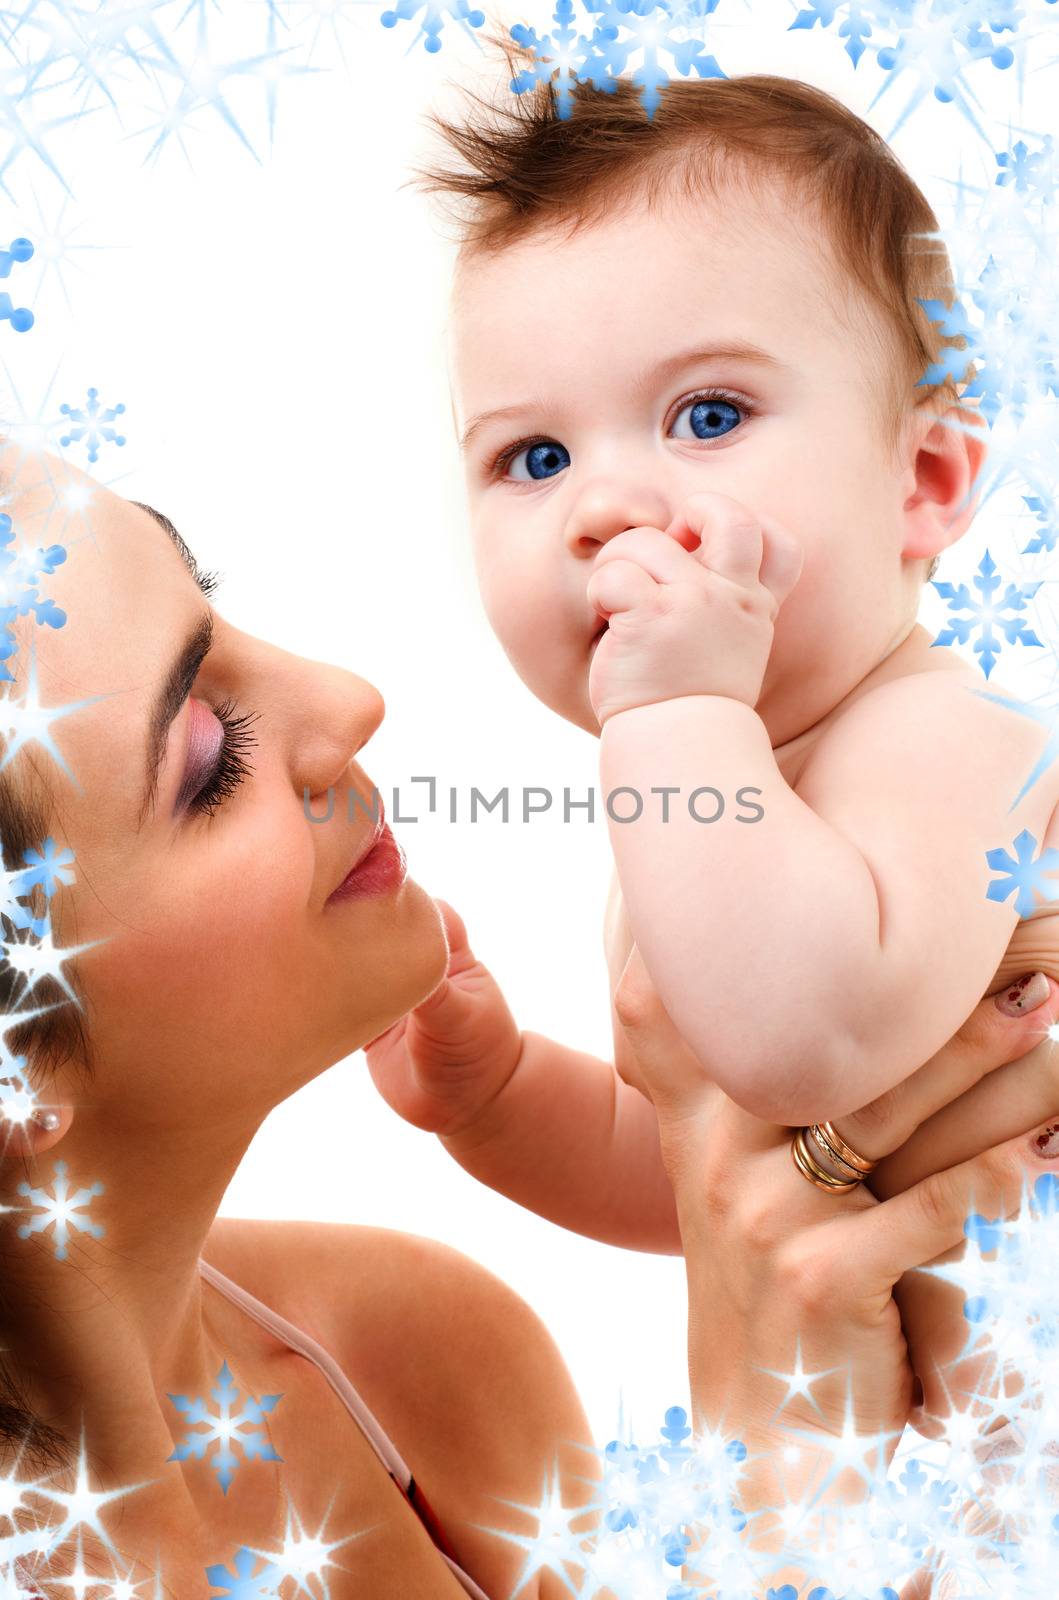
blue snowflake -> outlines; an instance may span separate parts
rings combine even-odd
[[[204,1400],[169,1394],[169,1399],[193,1427],[204,1427],[204,1432],[189,1433],[166,1460],[181,1461],[190,1458],[202,1460],[216,1447],[217,1453],[214,1466],[225,1495],[240,1464],[231,1446],[239,1444],[246,1460],[282,1461],[270,1442],[256,1431],[282,1398],[282,1394],[264,1395],[259,1402],[248,1396],[241,1410],[237,1410],[239,1394],[226,1360],[217,1375],[219,1384],[212,1391],[218,1409],[214,1412]]]
[[[73,853],[67,849],[60,849],[49,835],[39,851],[30,847],[23,852],[23,858],[29,865],[10,871],[0,866],[0,915],[19,929],[31,928],[40,936],[41,920],[33,918],[28,908],[21,904],[20,897],[28,896],[38,884],[49,900],[56,892],[59,884],[69,885],[76,881],[71,869],[74,861]]]
[[[60,1260],[67,1259],[67,1244],[71,1227],[99,1239],[105,1231],[102,1225],[91,1221],[87,1214],[87,1208],[93,1198],[104,1192],[104,1184],[96,1182],[71,1193],[66,1162],[59,1160],[54,1167],[53,1192],[21,1182],[16,1190],[19,1194],[30,1199],[39,1210],[36,1216],[18,1228],[18,1236],[24,1239],[54,1227],[55,1256]]]
[[[1008,643],[1042,647],[1042,642],[1028,626],[1025,616],[1004,614],[1012,612],[1021,613],[1040,587],[1043,580],[1026,583],[1009,583],[1002,598],[994,600],[994,594],[1002,582],[987,548],[972,582],[982,598],[975,600],[965,583],[955,587],[949,582],[930,581],[952,612],[965,611],[972,613],[967,617],[953,617],[932,642],[932,647],[967,643],[973,632],[981,630],[973,648],[984,674],[988,678],[1002,647],[993,630],[995,626],[1002,631]]]
[[[50,939],[50,916],[36,918],[20,898],[29,896],[38,885],[49,901],[61,884],[69,885],[76,880],[71,867],[75,858],[69,849],[60,848],[49,835],[40,849],[26,848],[22,854],[27,865],[21,869],[9,870],[0,865],[0,916],[16,930],[29,933],[31,941]],[[0,1122],[23,1124],[36,1108],[37,1096],[29,1082],[27,1057],[12,1054],[3,1041],[3,1030],[0,1030]],[[7,1028],[16,1027],[23,1013],[17,1009],[8,1011]]]
[[[916,1458],[907,1462],[897,1482],[887,1481],[881,1488],[881,1503],[892,1513],[891,1536],[907,1547],[917,1561],[922,1560],[928,1548],[936,1543],[943,1525],[950,1525],[955,1532],[958,1506],[952,1504],[958,1485],[938,1475],[937,1468],[928,1473]]]
[[[896,1591],[888,1586],[876,1589],[874,1595],[867,1597],[850,1594],[843,1596],[840,1600],[901,1600]],[[819,1586],[814,1588],[808,1593],[806,1600],[839,1600],[829,1588]]]
[[[1004,1232],[998,1219],[990,1220],[977,1213],[973,1213],[965,1220],[964,1229],[965,1237],[972,1242],[983,1256],[991,1253],[999,1248],[1004,1237]]]
[[[847,13],[846,19],[839,28],[839,36],[846,39],[845,49],[855,68],[858,64],[873,30],[872,23],[859,0],[845,0],[844,8]],[[800,11],[788,30],[813,28],[818,22],[823,30],[831,26],[843,0],[811,0],[810,6]]]
[[[119,447],[125,444],[125,437],[118,434],[112,424],[125,410],[124,404],[104,408],[98,403],[98,389],[88,388],[85,406],[76,408],[66,404],[61,405],[60,410],[72,423],[69,433],[61,437],[60,442],[63,447],[86,440],[89,462],[94,463],[98,457],[101,442],[112,442]]]
[[[1019,1370],[1025,1407],[1022,1417],[1028,1440],[1035,1440],[1036,1450],[1046,1441],[1034,1427],[1034,1387],[1054,1390],[1059,1342],[1059,1282],[1054,1273],[1039,1271],[1039,1263],[1053,1260],[1059,1237],[1059,1179],[1044,1173],[1024,1196],[1018,1216],[991,1219],[976,1213],[968,1217],[963,1230],[972,1247],[959,1262],[923,1270],[959,1288],[964,1294],[963,1316],[972,1329],[968,1344],[980,1347],[983,1330],[995,1349],[1007,1349],[1012,1365]],[[1003,1407],[1003,1389],[998,1396]]]
[[[1050,553],[1054,551],[1059,533],[1059,518],[1053,505],[1047,505],[1041,496],[1023,496],[1023,501],[1034,514],[1040,526],[1021,553],[1028,554],[1046,551]]]
[[[19,647],[11,625],[18,617],[33,613],[37,624],[58,628],[65,624],[67,614],[51,600],[39,595],[40,576],[49,575],[66,560],[67,552],[62,545],[51,545],[47,549],[17,550],[12,548],[15,537],[12,520],[8,514],[0,512],[0,681],[14,681],[14,675],[5,664]]]
[[[701,38],[685,35],[715,8],[717,0],[593,0],[584,0],[585,10],[594,16],[592,35],[585,35],[576,28],[574,0],[559,0],[553,16],[555,30],[542,36],[523,24],[511,29],[513,39],[535,58],[512,80],[511,88],[517,95],[554,79],[559,117],[571,116],[573,84],[581,81],[607,93],[624,73],[640,90],[647,115],[653,116],[670,75],[661,58],[669,57],[675,69],[687,77],[693,70],[701,79],[726,77]],[[634,59],[639,63],[628,71]]]
[[[979,358],[976,352],[977,330],[969,323],[967,310],[957,296],[952,306],[947,306],[940,300],[916,296],[917,303],[922,306],[929,321],[937,325],[941,336],[945,338],[965,340],[965,349],[946,348],[941,352],[940,359],[930,365],[915,386],[940,384],[950,379],[958,383],[964,383],[968,366]]]
[[[1018,33],[1024,16],[1018,0],[812,0],[809,6],[799,11],[790,28],[828,30],[841,17],[838,33],[855,68],[868,49],[874,50],[876,64],[887,76],[871,103],[872,108],[905,71],[913,71],[918,83],[887,138],[891,139],[930,91],[940,103],[954,103],[982,137],[987,137],[973,111],[974,96],[963,79],[967,68],[987,59],[997,70],[1007,70],[1016,62],[1016,48],[1022,48],[1026,37]],[[1014,43],[993,38],[994,34],[1010,34]]]
[[[0,248],[0,279],[9,277],[13,264],[24,263],[31,259],[34,253],[34,247],[30,240],[21,237],[13,240],[7,249]],[[0,295],[0,320],[8,320],[15,332],[24,332],[32,328],[35,318],[27,308],[15,308],[9,294],[3,291]]]
[[[996,163],[1000,169],[995,180],[996,186],[1006,187],[1012,184],[1017,194],[1033,193],[1046,204],[1054,200],[1056,188],[1056,156],[1051,135],[1044,135],[1040,151],[1031,151],[1024,140],[1018,140],[1009,152],[994,152]]]
[[[255,1553],[244,1547],[235,1555],[233,1572],[219,1563],[206,1568],[206,1579],[217,1592],[212,1600],[278,1600],[280,1570],[275,1564],[268,1562],[255,1574],[257,1559]]]
[[[60,847],[52,837],[48,835],[39,851],[30,847],[23,852],[23,859],[28,865],[19,871],[18,879],[22,886],[21,893],[28,893],[35,885],[40,885],[47,897],[51,898],[57,891],[59,884],[70,885],[76,881],[71,868],[75,859],[72,851],[65,847]]]
[[[1020,918],[1028,917],[1036,907],[1034,891],[1048,901],[1059,898],[1059,885],[1045,880],[1045,874],[1059,872],[1059,849],[1048,847],[1035,861],[1031,858],[1037,842],[1026,828],[1014,840],[1015,858],[1003,847],[986,851],[986,859],[990,869],[1006,874],[992,881],[987,889],[987,898],[1002,903],[1015,892],[1015,908]]]
[[[533,53],[533,62],[521,69],[510,85],[513,92],[520,95],[554,79],[559,118],[570,117],[572,109],[571,98],[574,84],[578,81],[587,81],[586,74],[593,57],[592,40],[580,33],[574,25],[575,11],[573,0],[558,0],[553,17],[556,26],[553,32],[539,36],[533,28],[519,24],[511,29],[511,35],[517,44]]]
[[[725,79],[725,75],[701,38],[681,36],[714,10],[718,0],[692,0],[692,4],[676,0],[585,0],[586,8],[598,16],[593,39],[592,82],[603,89],[626,72],[634,57],[640,62],[627,76],[641,91],[643,107],[650,118],[659,104],[661,90],[671,79],[660,57],[670,57],[674,68],[686,77],[693,71],[701,78]]]
[[[936,360],[930,363],[915,386],[932,386],[950,382],[963,386],[963,399],[981,401],[980,410],[991,428],[1006,404],[1015,412],[1025,403],[1026,389],[1021,366],[1012,376],[1012,297],[1007,293],[1002,300],[996,293],[999,270],[991,255],[981,273],[972,300],[985,313],[986,323],[982,328],[974,326],[963,303],[957,297],[951,307],[939,300],[916,297],[929,321],[937,326],[941,338],[963,340],[963,347],[943,346]],[[976,367],[973,382],[967,376],[972,364]]]
[[[919,299],[926,317],[938,327],[940,336],[963,346],[942,348],[917,384],[963,383],[963,400],[978,402],[976,419],[945,418],[946,423],[981,437],[978,418],[984,418],[990,430],[989,451],[978,481],[981,508],[1012,476],[1051,502],[1050,467],[1057,445],[1055,397],[1059,397],[1059,325],[1051,274],[1054,231],[1044,216],[1031,217],[1027,200],[1008,206],[996,205],[993,189],[957,184],[959,203],[953,218],[954,279],[970,285],[966,302]],[[937,336],[927,332],[928,347],[934,350]],[[977,198],[976,209],[964,203],[969,195]],[[1001,417],[1010,425],[999,430],[994,426]],[[941,230],[930,236],[945,242]]]
[[[413,45],[422,37],[426,52],[437,53],[442,47],[441,33],[446,19],[456,20],[469,35],[472,29],[481,27],[485,20],[485,13],[477,9],[471,10],[469,0],[398,0],[397,7],[382,13],[380,19],[383,26],[393,29],[399,21],[409,21],[422,10],[423,14],[419,32],[411,43]]]
[[[739,1533],[748,1520],[734,1502],[729,1491],[748,1452],[740,1440],[714,1441],[713,1457],[708,1459],[694,1441],[685,1409],[675,1405],[667,1410],[658,1443],[645,1448],[613,1439],[605,1448],[604,1525],[613,1536],[634,1528],[644,1536],[664,1564],[679,1568],[687,1564],[691,1534],[690,1511],[697,1522],[707,1521]]]

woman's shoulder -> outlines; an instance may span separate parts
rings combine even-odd
[[[569,1372],[546,1325],[516,1292],[468,1256],[435,1240],[381,1228],[297,1221],[276,1222],[223,1218],[216,1221],[203,1253],[211,1264],[310,1335],[332,1353],[407,1463],[447,1530],[498,1525],[499,1501],[536,1505],[544,1477],[560,1473],[567,1506],[588,1503],[594,1474],[588,1425]],[[460,1547],[488,1593],[508,1592],[513,1584],[517,1549],[473,1530],[463,1535]],[[511,1531],[532,1532],[532,1524],[511,1512]]]
[[[562,1362],[546,1328],[527,1303],[499,1278],[462,1252],[436,1240],[385,1228],[307,1221],[218,1218],[203,1253],[211,1264],[337,1354],[355,1356],[354,1380],[383,1376],[391,1360],[407,1363],[422,1335],[435,1346],[442,1319],[457,1359],[480,1353],[483,1340],[515,1343],[532,1355],[535,1343]]]

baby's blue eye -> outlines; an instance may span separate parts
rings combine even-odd
[[[510,477],[516,480],[542,480],[556,475],[570,465],[570,455],[562,445],[555,441],[541,441],[521,450],[512,457],[507,470]],[[525,471],[516,470],[520,463],[524,463]]]
[[[717,398],[708,398],[695,401],[683,407],[674,420],[673,431],[675,436],[683,438],[712,439],[720,436],[740,422],[740,409],[730,401]],[[678,422],[687,416],[690,432],[678,432]]]

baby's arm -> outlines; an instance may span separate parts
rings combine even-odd
[[[644,1095],[620,1080],[612,1063],[565,1046],[536,1033],[524,1032],[518,1066],[498,1095],[462,1132],[440,1136],[449,1153],[476,1178],[523,1206],[572,1231],[624,1248],[665,1253],[680,1252],[680,1237],[672,1191],[661,1160],[656,1113]]]
[[[674,1200],[659,1152],[657,1120],[648,1099],[620,1079],[612,1062],[564,1046],[541,1035],[520,1031],[492,975],[472,954],[461,917],[440,901],[449,942],[448,973],[430,997],[367,1047],[369,1067],[377,1087],[389,1104],[411,1123],[436,1133],[457,1161],[482,1182],[563,1227],[620,1247],[679,1254],[680,1242]]]
[[[1014,856],[1014,840],[1025,827],[1042,848],[1056,799],[1048,774],[1011,808],[1048,737],[1039,725],[970,691],[963,680],[941,671],[890,681],[855,702],[818,742],[798,779],[797,793],[782,779],[764,723],[750,705],[727,695],[692,693],[626,708],[602,726],[601,775],[604,793],[628,785],[649,801],[651,787],[679,788],[664,823],[657,803],[632,822],[609,825],[632,932],[671,1019],[716,1083],[753,1113],[792,1125],[840,1116],[864,1105],[911,1073],[942,1045],[972,1011],[1019,922],[1012,901],[990,900],[987,850],[1003,847]],[[686,797],[707,783],[725,798],[726,810],[716,822],[694,821]],[[765,812],[758,822],[737,821],[739,789],[760,790],[750,798]],[[710,816],[717,802],[700,795],[699,814]]]

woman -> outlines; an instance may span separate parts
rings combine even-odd
[[[485,1529],[531,1536],[542,1482],[556,1468],[566,1506],[585,1505],[593,1493],[585,1416],[548,1332],[511,1291],[468,1260],[437,1244],[371,1228],[216,1220],[217,1205],[255,1130],[275,1104],[424,1001],[446,973],[447,947],[440,912],[369,818],[372,783],[355,759],[384,714],[378,691],[346,670],[294,657],[231,626],[204,603],[212,585],[164,517],[93,486],[92,532],[47,579],[47,593],[68,619],[52,632],[16,621],[15,689],[65,712],[48,737],[51,760],[12,741],[4,774],[4,843],[10,871],[49,835],[73,849],[77,873],[53,904],[58,945],[75,949],[83,1011],[64,1003],[9,1033],[8,1048],[30,1057],[37,1107],[23,1124],[11,1120],[0,1201],[22,1211],[8,1220],[4,1325],[7,1453],[20,1482],[48,1474],[26,1505],[65,1536],[50,1562],[23,1557],[39,1595],[85,1591],[79,1570],[122,1573],[125,1591],[199,1599],[252,1582],[257,1550],[322,1564],[307,1540],[332,1547],[325,1570],[331,1596],[506,1597],[524,1576],[525,1551]],[[912,1378],[890,1289],[903,1271],[959,1243],[967,1210],[1009,1207],[1042,1162],[1025,1136],[881,1205],[807,1185],[788,1157],[789,1135],[734,1112],[704,1150],[697,1110],[661,1017],[627,1018],[657,1107],[688,1250],[691,1379],[701,1420],[711,1417],[719,1374],[729,1387],[726,1429],[767,1455],[779,1440],[749,1362],[783,1369],[794,1317],[815,1367],[853,1361],[856,1405],[872,1424],[899,1431],[909,1413]],[[1007,1021],[988,1002],[971,1045],[954,1040],[876,1122],[876,1154],[896,1148],[928,1115],[993,1066],[1028,1049],[1056,1008]],[[60,493],[86,480],[62,463],[8,451],[1,462],[17,534],[44,527]],[[227,1404],[230,1374],[242,1446],[193,1447],[197,1396],[214,1415]],[[311,824],[304,805],[330,788],[362,798],[358,826],[335,831]],[[63,1180],[88,1196],[61,1252],[57,1217],[40,1204]],[[555,1600],[570,1589],[556,1573],[536,1569],[519,1590],[529,1600]],[[66,1000],[59,983],[46,977],[25,1003]],[[779,1295],[784,1315],[758,1316],[761,1294]],[[768,1249],[745,1250],[748,1228]],[[748,1498],[769,1487],[751,1476]]]

